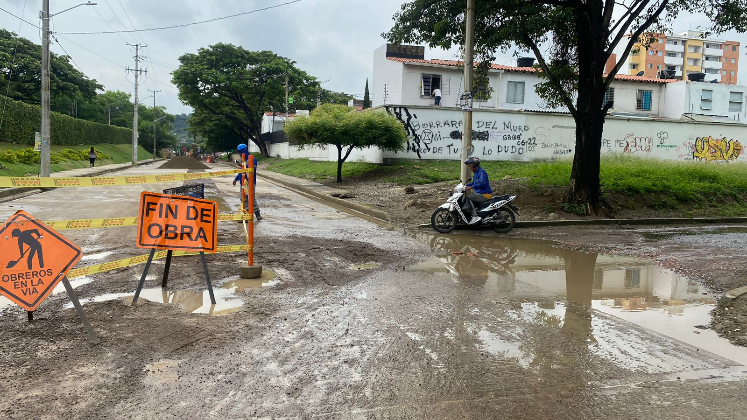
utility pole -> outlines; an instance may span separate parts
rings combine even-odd
[[[40,176],[45,177],[50,177],[51,144],[50,141],[50,111],[50,39],[49,22],[50,18],[49,7],[49,0],[43,0],[41,17],[42,23],[42,63],[41,76],[42,80],[41,87],[41,129]]]
[[[146,45],[134,44],[135,45],[129,44],[128,45],[135,47],[135,66],[133,70],[128,67],[126,71],[133,71],[135,78],[134,112],[133,121],[132,146],[132,165],[136,167],[138,160],[138,112],[139,102],[138,97],[139,79],[140,73],[147,73],[147,70],[139,69],[139,60],[140,62],[139,51],[140,47],[146,47]]]
[[[471,92],[473,84],[474,58],[474,34],[475,12],[475,0],[467,0],[467,7],[465,15],[466,30],[465,35],[464,62],[464,89],[462,105],[463,113],[463,124],[462,149],[460,166],[461,170],[461,180],[463,184],[466,184],[470,172],[468,167],[462,163],[468,158],[472,148],[472,96]]]
[[[158,93],[162,91],[160,90],[148,90],[153,93],[154,106],[153,107],[153,157],[154,161],[155,161],[157,157],[156,155],[157,151],[156,140],[156,120],[157,122],[156,115],[156,93]]]
[[[287,71],[286,70],[285,79],[285,111],[286,109],[285,121],[287,122],[288,117],[289,113],[289,80]]]
[[[321,96],[321,88],[319,84],[317,87],[317,96],[316,107],[318,107],[320,106]]]

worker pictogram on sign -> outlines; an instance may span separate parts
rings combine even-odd
[[[216,248],[217,232],[217,202],[190,197],[143,192],[141,196],[138,226],[138,235],[137,246],[141,248],[214,252]]]
[[[162,288],[166,288],[171,259],[172,251],[176,250],[199,251],[207,285],[212,304],[216,304],[205,257],[205,252],[215,252],[217,248],[217,222],[218,218],[216,202],[187,196],[171,195],[148,192],[142,192],[139,211],[137,247],[151,249],[148,259],[133,299],[133,304],[137,302],[156,250],[168,250],[162,284]]]
[[[0,229],[0,268],[2,272],[0,279],[0,292],[27,311],[34,311],[82,256],[81,250],[74,244],[24,211],[18,211]]]
[[[78,246],[29,214],[21,210],[9,218],[0,228],[0,293],[29,312],[29,320],[33,320],[33,311],[50,295],[57,284],[62,282],[74,306],[93,342],[99,341],[85,317],[79,302],[66,276],[68,272],[82,258],[82,252]]]

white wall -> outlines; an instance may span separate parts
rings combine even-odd
[[[278,131],[282,130],[285,122],[285,118],[281,116],[274,116],[263,115],[261,133],[265,133]],[[273,124],[273,118],[274,120],[274,127]]]
[[[403,64],[395,61],[387,60],[386,55],[387,46],[386,44],[374,51],[373,74],[373,79],[371,84],[372,106],[384,105],[384,85],[387,85],[388,98],[386,104],[398,103],[402,103],[402,82]]]
[[[747,141],[747,126],[742,124],[701,123],[667,120],[649,120],[608,117],[605,124],[601,153],[617,153],[673,160],[741,161],[747,159],[743,154],[743,146]],[[501,160],[524,161],[573,157],[575,146],[575,122],[569,115],[499,110],[475,110],[473,117],[473,135],[474,155],[487,160]],[[405,151],[396,153],[384,152],[383,158],[440,159],[460,159],[462,112],[458,110],[429,107],[401,106],[387,106],[387,111],[402,121],[408,134],[408,143]]]
[[[291,159],[304,158],[317,161],[328,161],[337,162],[337,148],[334,146],[321,145],[323,146],[307,146],[302,148],[285,142],[281,143],[268,144],[268,152],[271,157],[277,157],[285,159]],[[367,148],[362,150],[358,149],[354,149],[351,153],[346,162],[358,162],[383,163],[383,152],[377,148]],[[254,143],[250,143],[250,153],[258,153],[259,149]]]

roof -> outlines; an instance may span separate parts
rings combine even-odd
[[[463,67],[463,61],[455,60],[449,60],[431,59],[431,60],[407,58],[391,57],[387,57],[387,60],[399,62],[405,64],[421,64],[438,66],[457,67]],[[663,84],[671,83],[679,80],[675,79],[662,79],[640,76],[619,74],[615,76],[615,80]],[[510,72],[529,73],[537,73],[539,69],[534,67],[517,67],[495,64],[491,64],[491,70],[501,70]]]
[[[264,113],[265,116],[272,116],[274,115],[276,117],[284,117],[287,115],[284,113],[280,113],[278,112],[274,113],[270,111]],[[289,117],[296,117],[296,114],[289,114]]]

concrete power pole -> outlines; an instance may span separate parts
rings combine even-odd
[[[148,90],[153,93],[153,98],[154,102],[153,113],[154,113],[153,118],[153,156],[154,162],[157,158],[156,134],[156,124],[157,120],[156,115],[156,94],[162,91],[160,90]]]
[[[287,122],[288,117],[289,113],[289,81],[288,74],[286,71],[285,78],[285,112],[286,110],[285,121]]]
[[[317,88],[317,98],[316,105],[317,109],[320,105],[321,97],[321,88],[319,85]]]
[[[139,101],[138,97],[139,79],[140,73],[147,73],[146,70],[139,69],[139,60],[140,62],[139,51],[140,47],[146,47],[146,45],[134,44],[135,45],[127,44],[135,47],[135,65],[134,70],[131,70],[128,66],[127,71],[133,71],[135,77],[134,113],[133,120],[132,149],[132,165],[136,167],[138,160],[138,113]]]
[[[41,100],[41,131],[40,176],[45,177],[50,177],[50,172],[51,147],[50,138],[50,45],[49,21],[50,19],[49,6],[49,0],[43,0],[42,9],[42,39]]]
[[[472,148],[472,123],[471,92],[473,85],[474,57],[474,34],[475,12],[475,0],[467,0],[467,7],[465,15],[466,28],[465,37],[464,62],[464,86],[463,101],[462,105],[463,109],[463,126],[462,149],[460,166],[461,168],[461,179],[462,183],[466,183],[470,175],[469,168],[462,163],[468,158]]]

